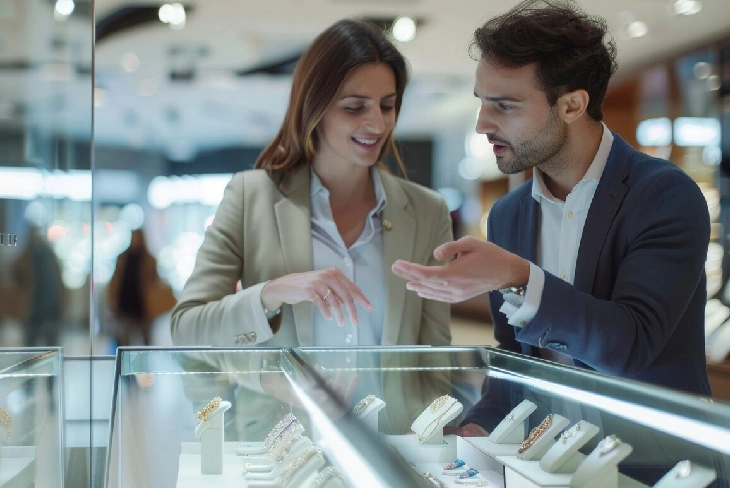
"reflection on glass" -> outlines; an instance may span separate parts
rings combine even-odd
[[[54,2],[46,0],[30,0],[21,2],[5,2],[0,12],[4,34],[14,42],[0,56],[0,91],[3,95],[0,110],[0,232],[4,237],[0,243],[0,346],[64,346],[68,355],[89,354],[89,311],[91,239],[91,174],[90,169],[91,107],[92,11],[90,1]]]

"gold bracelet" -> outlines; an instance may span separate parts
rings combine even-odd
[[[221,398],[216,396],[202,409],[196,413],[196,418],[198,423],[207,422],[209,414],[219,406],[221,402]]]
[[[526,451],[533,446],[536,441],[548,430],[552,423],[553,414],[549,414],[542,422],[539,426],[533,428],[528,436],[524,441],[519,449],[516,453],[521,454]]]
[[[421,434],[419,434],[418,439],[421,444],[425,442],[429,438],[433,435],[438,427],[438,424],[442,419],[458,402],[458,400],[454,400],[439,416],[434,419],[423,429]],[[432,425],[434,426],[428,434],[427,432]]]
[[[322,456],[322,450],[316,447],[312,446],[306,450],[283,471],[282,476],[282,481],[283,485],[286,485],[293,475],[299,470],[312,458],[316,456]]]
[[[13,420],[9,413],[4,409],[0,407],[0,425],[4,426],[7,431],[6,435],[8,439],[12,439],[12,426]]]
[[[376,398],[375,395],[370,394],[366,397],[360,401],[358,403],[354,408],[353,411],[356,414],[362,414],[368,407]]]

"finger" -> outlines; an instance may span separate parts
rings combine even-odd
[[[344,327],[345,321],[344,314],[342,308],[342,301],[336,293],[329,287],[323,296],[323,299],[329,307],[331,312],[333,313],[336,319],[337,323],[339,327]]]
[[[335,276],[335,279],[332,284],[332,288],[340,301],[341,305],[346,308],[352,323],[355,325],[359,325],[359,320],[355,304],[355,299],[353,296],[353,288],[359,290],[347,277],[340,273],[341,274]]]
[[[330,320],[332,316],[330,310],[330,308],[326,301],[323,299],[321,295],[313,290],[308,290],[310,291],[305,291],[305,294],[308,298],[320,311],[323,316],[326,320]]]
[[[429,280],[432,281],[444,281],[440,278],[440,274],[443,273],[443,266],[426,266],[402,260],[397,260],[393,265],[391,269],[397,275],[410,281],[416,281],[421,282]]]

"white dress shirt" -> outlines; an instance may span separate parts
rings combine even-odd
[[[520,308],[505,302],[499,310],[506,315],[510,326],[524,326],[534,318],[540,306],[545,279],[544,271],[546,271],[572,284],[574,280],[577,256],[587,215],[598,184],[606,165],[614,137],[603,123],[603,131],[601,141],[597,152],[585,175],[571,191],[564,202],[553,196],[546,187],[541,171],[535,167],[532,183],[532,196],[540,205],[538,228],[536,263],[530,263],[530,271],[524,303]],[[567,356],[547,350],[541,349],[542,356],[572,365],[572,360]]]

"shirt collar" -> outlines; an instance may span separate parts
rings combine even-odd
[[[589,181],[587,180],[599,181],[606,166],[611,147],[614,139],[612,134],[605,124],[601,123],[603,130],[600,144],[592,162],[581,181]],[[532,193],[532,197],[539,203],[541,198],[553,201],[556,200],[549,191],[545,185],[542,173],[539,169],[535,168],[533,172]]]
[[[379,215],[385,207],[387,202],[387,198],[384,191],[380,174],[380,171],[375,167],[371,167],[370,170],[374,185],[376,204],[371,214]],[[310,197],[313,198],[319,194],[323,199],[329,200],[329,191],[323,184],[314,170],[310,168],[310,184],[311,188],[310,193]]]

